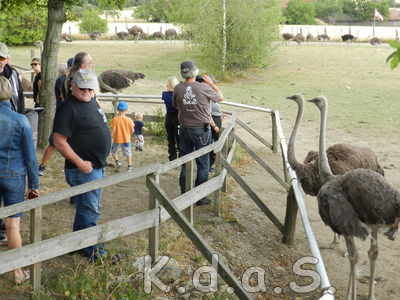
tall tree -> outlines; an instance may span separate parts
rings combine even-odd
[[[200,50],[201,54],[200,61],[207,71],[220,74],[224,71],[233,72],[251,67],[264,67],[270,60],[273,48],[271,43],[278,35],[278,25],[282,19],[281,10],[277,1],[273,0],[220,0],[216,1],[200,0],[172,0],[167,14],[168,20],[181,24],[190,36],[193,46]]]

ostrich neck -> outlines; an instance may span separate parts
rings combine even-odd
[[[326,103],[322,109],[321,108],[320,123],[320,128],[319,149],[319,165],[320,175],[322,183],[324,183],[332,177],[333,177],[333,174],[330,168],[326,151],[325,135],[326,133],[326,121],[327,109],[327,105]]]
[[[297,172],[304,168],[303,164],[299,163],[296,158],[295,155],[295,142],[299,126],[303,116],[303,110],[304,104],[300,103],[298,103],[298,112],[296,117],[295,124],[293,128],[289,139],[288,150],[288,160],[292,168]]]

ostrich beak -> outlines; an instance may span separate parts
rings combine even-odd
[[[286,99],[295,100],[296,99],[296,95],[294,95],[286,97]]]
[[[316,102],[317,104],[317,100],[318,99],[315,98],[307,100],[307,102],[310,102],[315,104]]]

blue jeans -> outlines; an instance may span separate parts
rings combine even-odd
[[[181,126],[179,133],[179,146],[180,156],[186,155],[204,147],[210,144],[211,140],[211,131],[210,127],[206,132],[203,128],[192,128]],[[210,164],[209,153],[208,153],[196,158],[197,174],[195,182],[195,187],[207,181],[209,172]],[[185,193],[185,165],[182,165],[179,181],[180,186],[181,190],[181,194]]]
[[[96,189],[73,197],[76,205],[76,212],[73,227],[73,231],[76,231],[96,226],[98,220],[100,216],[99,207],[100,207],[101,189]],[[65,175],[67,183],[71,186],[75,186],[100,179],[104,177],[105,172],[105,168],[93,168],[92,173],[86,174],[80,172],[78,168],[69,169],[65,168]],[[104,254],[104,246],[102,242],[101,244],[88,247],[83,250],[85,255],[89,258],[96,259],[97,255],[101,255]]]
[[[3,200],[4,202],[4,207],[19,203],[24,201],[25,193],[25,174],[23,175],[14,175],[0,176],[0,208]],[[8,217],[13,218],[20,217],[24,214],[21,212],[16,214]]]

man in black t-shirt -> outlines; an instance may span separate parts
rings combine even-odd
[[[100,179],[104,177],[106,160],[110,152],[111,142],[111,137],[107,122],[106,116],[99,106],[94,97],[94,90],[98,81],[96,77],[90,70],[82,69],[75,74],[71,83],[71,87],[72,93],[67,98],[59,107],[55,115],[53,131],[54,135],[54,145],[57,149],[65,158],[65,174],[67,182],[70,186],[74,186]],[[72,231],[76,231],[95,226],[100,216],[99,207],[100,207],[101,189],[96,189],[80,195],[74,196],[74,200],[76,204],[76,213]],[[106,253],[103,248],[103,245],[93,245],[78,252],[85,256],[91,261],[95,261],[99,256]]]

